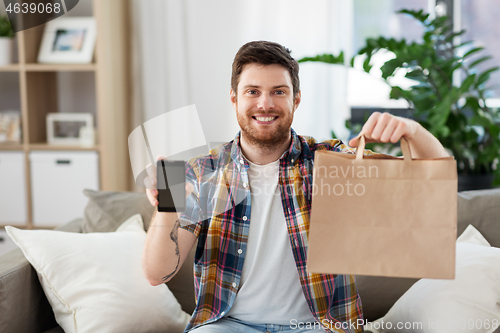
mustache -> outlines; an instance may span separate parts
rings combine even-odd
[[[267,111],[261,110],[263,111],[256,111],[251,113],[251,116],[261,115],[264,116],[280,116],[282,113],[274,111]]]

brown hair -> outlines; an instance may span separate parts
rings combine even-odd
[[[252,63],[256,63],[264,65],[278,64],[284,67],[289,71],[292,83],[294,97],[300,90],[300,85],[298,73],[299,71],[299,63],[290,55],[292,51],[277,43],[266,41],[252,41],[242,46],[237,53],[234,59],[232,66],[231,87],[236,95],[240,76],[244,65]]]

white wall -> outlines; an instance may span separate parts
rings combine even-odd
[[[254,40],[269,40],[278,42],[291,49],[295,58],[322,53],[338,53],[341,49],[350,50],[351,40],[348,23],[352,15],[352,0],[320,0],[302,1],[298,0],[250,1],[217,0],[205,1],[189,0],[149,1],[133,0],[135,46],[137,58],[134,82],[142,88],[140,101],[136,106],[143,117],[135,117],[135,126],[160,114],[191,104],[196,104],[208,142],[221,142],[231,140],[239,129],[229,98],[231,64],[238,49],[247,42]],[[300,73],[302,92],[302,103],[297,112],[293,126],[300,134],[311,135],[319,139],[328,139],[332,128],[341,131],[348,113],[345,90],[345,70],[328,65],[308,63],[301,65]]]

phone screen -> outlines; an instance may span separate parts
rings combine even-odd
[[[157,162],[157,177],[158,199],[158,211],[163,212],[183,212],[186,208],[185,185],[185,161],[169,161],[161,160]]]

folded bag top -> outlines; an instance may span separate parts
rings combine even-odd
[[[309,273],[366,275],[400,277],[453,279],[455,272],[455,248],[457,217],[457,181],[456,162],[453,157],[433,159],[412,159],[407,140],[401,139],[402,158],[381,154],[364,156],[365,138],[361,136],[356,155],[327,151],[316,151],[313,178],[307,266]]]

